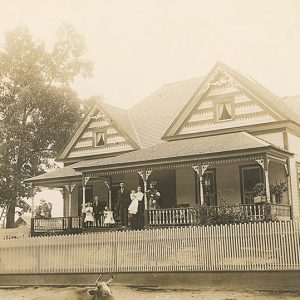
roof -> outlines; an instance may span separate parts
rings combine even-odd
[[[133,126],[130,120],[130,118],[127,110],[102,102],[100,105],[103,110],[111,117],[112,121],[116,122],[126,133],[136,144],[139,144],[138,139]]]
[[[180,123],[184,111],[192,110],[193,106],[193,97],[200,88],[209,78],[215,68],[221,68],[257,97],[264,104],[271,108],[280,120],[292,120],[300,125],[300,97],[291,97],[279,98],[249,76],[235,70],[220,62],[218,62],[207,76],[195,78],[164,85],[147,97],[128,110],[124,109],[102,102],[95,104],[102,108],[116,125],[124,133],[136,144],[134,148],[146,148],[163,142],[163,138],[173,136],[170,130],[175,124]],[[83,125],[69,142],[57,158],[62,160],[64,155],[67,155],[67,151],[76,140],[78,133],[85,129]]]
[[[267,89],[249,76],[235,70],[218,61],[202,82],[198,87],[197,92],[198,94],[201,89],[207,89],[210,81],[215,72],[221,69],[234,79],[238,83],[249,92],[254,95],[261,104],[269,108],[276,117],[277,120],[291,120],[299,124],[300,124],[300,114],[288,105],[289,100],[285,101],[272,93]],[[199,100],[198,97],[192,97],[189,102],[187,102],[185,106],[173,121],[170,127],[168,127],[162,138],[167,139],[174,136],[174,134],[180,127],[182,123],[189,115],[192,111]]]
[[[145,165],[148,163],[163,160],[184,158],[187,160],[193,157],[199,157],[213,154],[230,152],[239,153],[240,151],[247,150],[272,148],[289,153],[281,149],[246,132],[238,132],[219,135],[177,140],[162,143],[146,148],[123,154],[116,157],[106,158],[86,161],[76,164],[75,169],[84,171],[86,169],[102,169],[114,167],[118,168],[127,166],[132,164],[141,165]]]
[[[129,110],[129,114],[138,136],[141,148],[145,148],[162,142],[161,139],[164,133],[189,100],[193,95],[205,77],[196,78],[164,85],[149,96],[144,99]]]
[[[231,74],[239,82],[255,94],[261,97],[264,103],[268,105],[269,107],[274,108],[281,116],[282,114],[285,119],[289,119],[296,122],[300,124],[300,112],[295,111],[295,109],[289,105],[290,100],[285,100],[280,98],[274,94],[258,82],[249,76],[236,71],[227,66],[222,63],[219,63],[221,66],[223,68]]]
[[[57,180],[67,178],[77,178],[77,177],[81,178],[82,173],[74,170],[76,169],[73,168],[79,163],[75,164],[73,164],[56,170],[39,175],[35,177],[30,178],[24,181],[28,183],[33,182],[44,182],[52,180]]]

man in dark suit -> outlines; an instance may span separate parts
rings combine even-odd
[[[128,208],[130,204],[130,195],[129,190],[125,187],[125,183],[121,181],[120,185],[120,189],[117,193],[117,206],[116,210],[118,215],[120,218],[122,226],[128,226]]]
[[[93,210],[95,219],[96,227],[101,227],[103,224],[103,219],[104,209],[106,205],[106,203],[104,202],[99,202],[99,200],[98,196],[95,196],[95,200],[93,204]]]

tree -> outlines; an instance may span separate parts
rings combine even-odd
[[[34,39],[26,27],[18,27],[5,35],[5,46],[0,53],[0,131],[1,135],[0,146],[0,205],[9,204],[7,219],[7,227],[12,227],[14,221],[15,207],[28,192],[27,188],[23,182],[27,178],[41,174],[49,165],[49,159],[53,158],[76,127],[82,116],[82,105],[75,92],[70,88],[70,84],[78,74],[85,78],[91,75],[92,65],[89,61],[84,60],[83,55],[85,50],[83,37],[70,25],[64,24],[59,28],[56,42],[51,50],[47,51],[43,43]]]

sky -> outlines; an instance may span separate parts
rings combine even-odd
[[[84,36],[87,49],[85,56],[94,63],[94,73],[92,78],[88,79],[77,78],[72,85],[82,99],[95,95],[101,95],[107,103],[126,108],[132,106],[164,84],[206,75],[218,60],[233,68],[249,75],[279,96],[290,96],[300,94],[300,0],[8,0],[0,0],[0,49],[3,45],[5,33],[19,25],[27,26],[35,38],[43,40],[49,48],[54,43],[57,29],[64,22],[70,23]],[[49,200],[61,198],[61,193],[57,191],[49,194],[45,192],[37,196],[37,203],[42,198]],[[62,202],[60,199],[55,210],[54,215],[62,215]]]
[[[68,22],[84,35],[87,49],[86,57],[94,62],[94,73],[92,78],[87,80],[78,78],[72,85],[82,99],[95,95],[102,95],[107,103],[126,108],[130,107],[164,84],[206,75],[217,61],[221,61],[233,68],[248,74],[279,96],[290,96],[300,94],[299,73],[300,67],[300,0],[154,0],[0,0],[1,7],[0,18],[0,47],[2,46],[5,32],[21,24],[28,26],[35,37],[44,40],[47,45],[54,44],[56,31],[61,23]]]

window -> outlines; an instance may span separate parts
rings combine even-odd
[[[263,177],[262,170],[260,166],[244,166],[246,167],[241,167],[241,183],[242,199],[242,203],[245,204],[250,204],[254,203],[254,198],[255,194],[253,190],[254,186],[258,183],[262,183],[263,181]]]
[[[102,147],[106,145],[106,132],[102,131],[95,131],[94,134],[94,147]]]
[[[215,105],[215,118],[217,122],[232,120],[234,117],[234,111],[233,100],[229,99],[228,100],[217,102]]]

